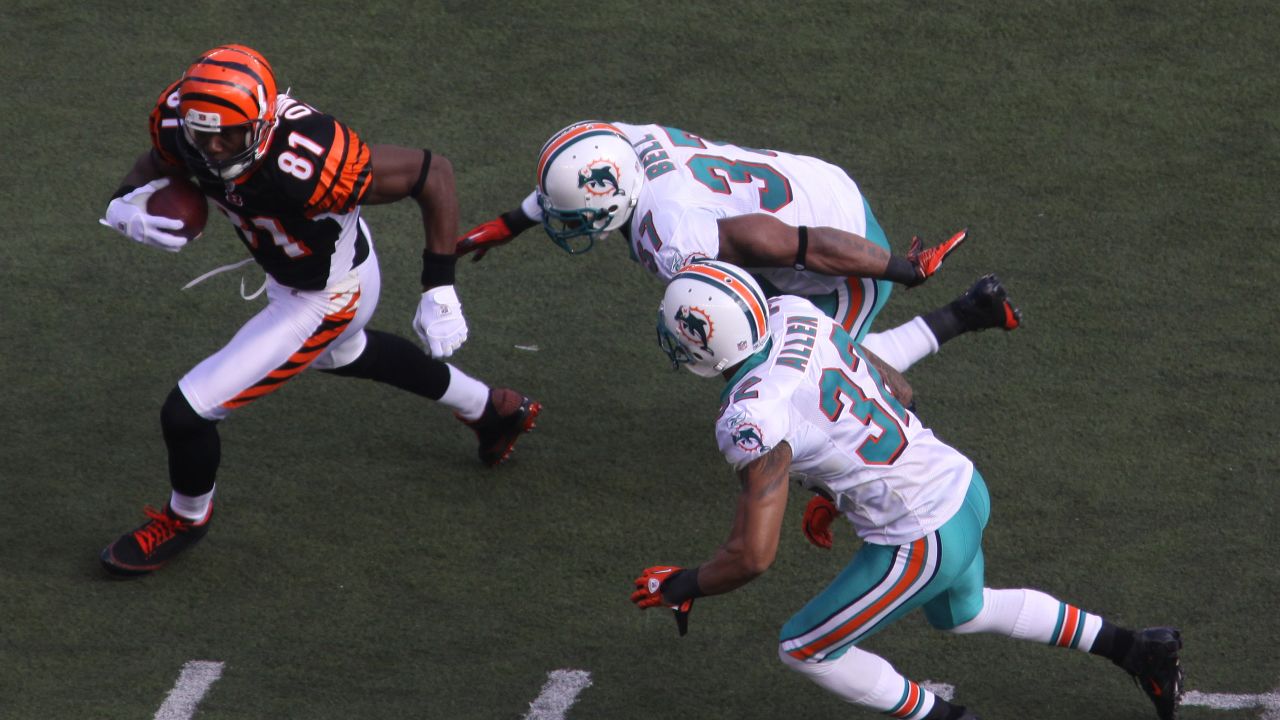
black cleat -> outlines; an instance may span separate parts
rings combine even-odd
[[[1180,633],[1177,629],[1168,627],[1154,627],[1135,632],[1133,645],[1121,664],[1122,668],[1131,674],[1136,682],[1154,703],[1159,720],[1174,720],[1183,690],[1183,674],[1180,664],[1179,652],[1182,647]]]
[[[203,520],[197,523],[178,516],[167,505],[162,512],[148,506],[144,507],[144,513],[149,517],[148,521],[134,530],[123,535],[101,552],[100,558],[106,570],[114,575],[127,576],[138,576],[148,574],[164,566],[180,552],[197,543],[207,532],[212,511],[212,506]]]
[[[1020,325],[1021,313],[1008,299],[1006,290],[997,276],[992,273],[978,279],[972,287],[950,304],[967,332],[992,328],[1001,328],[1007,331],[1016,329]]]
[[[519,436],[535,427],[535,421],[542,409],[542,404],[509,388],[492,388],[482,416],[472,422],[462,421],[476,433],[479,443],[478,455],[482,463],[491,467],[499,465],[509,457]]]

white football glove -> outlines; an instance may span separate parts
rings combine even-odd
[[[147,202],[152,193],[168,185],[171,179],[164,177],[155,180],[111,201],[104,216],[99,222],[142,244],[176,253],[188,242],[187,238],[167,231],[182,229],[183,221],[149,214],[146,209]]]
[[[414,321],[415,330],[433,358],[448,357],[465,342],[468,333],[465,319],[462,313],[462,307],[453,285],[434,287],[423,293]]]

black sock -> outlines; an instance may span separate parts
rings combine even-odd
[[[930,711],[922,720],[959,720],[964,714],[966,709],[964,706],[954,705],[935,695],[935,701],[933,706]]]
[[[440,400],[450,383],[450,371],[448,365],[427,355],[415,344],[397,335],[377,330],[366,330],[367,344],[360,356],[353,362],[341,367],[324,371],[333,375],[369,379],[387,384],[433,400]]]
[[[217,422],[200,417],[190,405],[179,388],[175,387],[168,396],[161,410],[161,421],[163,437],[168,451],[169,472],[171,487],[180,494],[194,497],[202,495],[213,489],[220,460],[220,439],[217,429]]]
[[[1134,635],[1133,631],[1117,626],[1104,619],[1101,628],[1089,652],[1109,659],[1117,665],[1122,665],[1134,642]]]
[[[969,329],[951,303],[924,315],[923,320],[934,335],[939,345],[944,343],[965,332]]]

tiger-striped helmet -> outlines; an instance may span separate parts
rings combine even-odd
[[[667,286],[660,308],[657,327],[659,344],[669,357],[674,369],[682,365],[699,376],[712,377],[738,364],[764,347],[768,340],[768,307],[763,291],[750,274],[736,266],[719,261],[697,260],[678,271]]]
[[[205,52],[184,73],[179,91],[179,107],[184,136],[196,158],[223,180],[231,180],[243,174],[256,164],[266,152],[276,125],[277,86],[273,70],[263,55],[243,45],[224,45]],[[243,148],[228,158],[212,158],[205,152],[197,137],[201,134],[219,134],[238,145],[243,140]]]

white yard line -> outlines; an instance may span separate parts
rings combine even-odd
[[[1247,694],[1219,693],[1205,693],[1197,691],[1189,691],[1184,694],[1182,701],[1183,705],[1198,706],[1221,710],[1252,708],[1261,708],[1264,712],[1259,716],[1260,720],[1280,720],[1280,689],[1269,693]]]
[[[548,672],[548,679],[542,688],[539,696],[530,706],[530,711],[524,716],[525,720],[564,720],[568,711],[582,691],[592,684],[590,673],[582,670],[561,669]]]
[[[194,715],[198,705],[213,683],[217,681],[221,676],[224,663],[215,661],[202,661],[194,660],[185,663],[176,683],[155,715],[153,720],[190,720]]]

